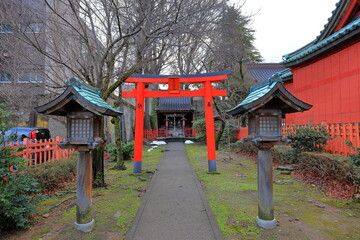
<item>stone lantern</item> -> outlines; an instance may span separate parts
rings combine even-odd
[[[274,144],[282,139],[281,119],[288,113],[302,112],[310,109],[312,106],[298,99],[284,88],[281,78],[277,75],[275,75],[267,80],[254,86],[250,90],[250,95],[237,106],[227,111],[228,114],[235,116],[237,115],[248,114],[248,139],[259,148],[258,157],[258,214],[256,221],[259,226],[266,229],[271,229],[276,227],[276,220],[274,217],[273,190],[272,159],[270,149]]]
[[[92,157],[90,153],[91,150],[103,144],[104,145],[105,140],[100,137],[100,124],[104,115],[118,117],[123,114],[109,105],[100,97],[99,90],[72,77],[67,83],[67,88],[60,96],[46,104],[35,108],[36,112],[48,115],[65,116],[67,120],[67,136],[66,140],[58,145],[62,148],[74,148],[80,153],[77,162],[77,174],[76,191],[77,203],[76,220],[75,224],[78,230],[85,232],[90,232],[94,225],[94,220],[91,215],[92,193]]]

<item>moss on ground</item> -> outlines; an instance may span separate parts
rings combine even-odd
[[[360,239],[359,203],[345,202],[339,200],[324,198],[317,188],[297,181],[288,175],[284,175],[279,171],[274,170],[274,197],[275,217],[278,221],[278,226],[272,230],[265,230],[258,227],[255,222],[257,214],[257,166],[248,156],[219,151],[217,155],[217,169],[221,174],[206,174],[207,169],[206,146],[199,144],[186,145],[188,157],[202,184],[208,197],[209,204],[226,239]]]
[[[51,231],[49,230],[51,229],[42,229],[44,230],[40,231],[32,236],[31,239],[33,240],[37,240],[42,238]]]

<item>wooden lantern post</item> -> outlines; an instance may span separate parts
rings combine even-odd
[[[73,148],[79,151],[79,155],[76,166],[77,171],[76,188],[76,220],[75,224],[78,231],[91,232],[94,225],[94,220],[91,213],[92,197],[92,159],[91,150],[105,144],[105,140],[101,138],[99,130],[102,117],[105,115],[116,117],[121,116],[122,113],[108,105],[100,96],[100,91],[97,89],[80,81],[75,78],[72,78],[68,81],[66,90],[57,98],[44,105],[35,108],[36,111],[43,114],[52,115],[65,116],[67,120],[67,136],[66,141],[59,143],[60,148]]]
[[[266,229],[272,229],[276,227],[276,220],[274,216],[273,187],[272,158],[270,150],[276,143],[282,140],[282,136],[281,121],[283,116],[287,113],[300,112],[309,110],[312,106],[298,99],[285,89],[279,76],[276,75],[271,78],[251,88],[248,97],[237,106],[227,111],[232,116],[248,113],[248,140],[255,144],[259,148],[258,155],[258,215],[255,220],[259,226]]]
[[[272,158],[270,149],[274,146],[275,143],[281,140],[282,134],[281,126],[282,112],[278,109],[271,109],[259,108],[249,115],[249,124],[250,128],[249,135],[253,142],[259,149],[257,158],[258,180],[258,214],[256,221],[259,226],[269,230],[276,227],[276,220],[274,216],[273,189],[273,177]]]

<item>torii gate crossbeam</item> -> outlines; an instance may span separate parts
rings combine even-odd
[[[226,90],[219,90],[211,86],[213,82],[221,82],[227,79],[227,76],[231,73],[231,69],[227,71],[202,74],[174,76],[164,75],[132,75],[124,82],[136,84],[136,89],[129,91],[125,91],[122,93],[122,97],[127,98],[136,98],[135,140],[134,151],[134,173],[140,173],[142,169],[142,151],[143,143],[144,121],[144,98],[149,97],[155,98],[156,97],[204,97],[204,105],[206,124],[206,139],[208,154],[208,172],[216,172],[216,160],[215,137],[215,129],[212,97],[217,96],[226,96]],[[145,85],[152,83],[168,84],[168,91],[152,91],[145,89]],[[203,87],[198,90],[180,90],[180,84],[184,83],[189,83],[187,84],[198,83],[203,84]]]

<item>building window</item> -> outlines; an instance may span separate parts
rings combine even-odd
[[[29,24],[20,24],[20,28],[22,32],[29,33],[39,33],[43,30],[44,24],[42,23],[31,23]]]
[[[0,24],[0,33],[13,33],[13,29],[11,25],[5,24]]]
[[[8,83],[12,82],[12,77],[10,73],[2,72],[0,70],[0,83]]]
[[[24,72],[20,75],[19,80],[20,83],[39,82],[43,82],[44,80],[44,75],[42,73],[36,72]]]

